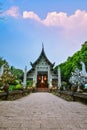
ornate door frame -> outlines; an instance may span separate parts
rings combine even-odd
[[[42,71],[38,71],[37,74],[37,87],[44,88],[48,87],[48,72],[46,71],[47,72]]]

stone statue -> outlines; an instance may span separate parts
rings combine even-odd
[[[80,71],[77,67],[74,71],[75,72],[71,72],[72,76],[70,77],[69,81],[71,84],[75,84],[81,81],[80,78]]]
[[[82,72],[81,70],[82,76],[87,76],[86,69],[84,62],[81,61],[80,63],[82,66]]]

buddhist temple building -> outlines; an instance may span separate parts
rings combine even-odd
[[[50,88],[54,86],[58,86],[58,76],[57,72],[54,71],[54,67],[55,63],[51,63],[47,57],[45,53],[44,47],[42,44],[42,49],[40,54],[36,61],[34,63],[30,62],[32,68],[27,72],[27,81],[33,81],[33,86],[39,88]]]

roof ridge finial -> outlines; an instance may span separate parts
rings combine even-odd
[[[44,45],[42,41],[42,49],[44,49]]]

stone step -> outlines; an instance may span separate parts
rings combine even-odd
[[[47,88],[37,88],[36,91],[39,92],[49,92],[49,89]]]

